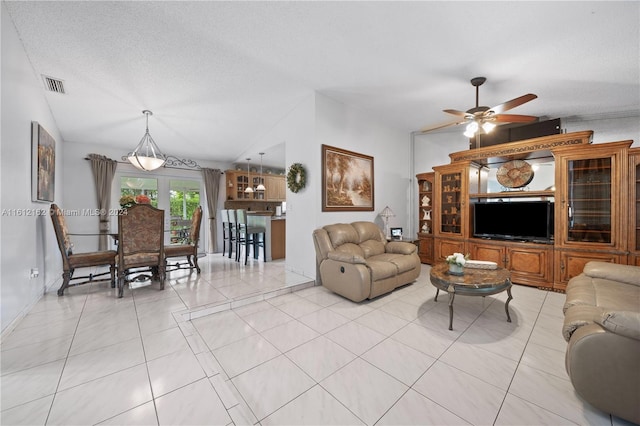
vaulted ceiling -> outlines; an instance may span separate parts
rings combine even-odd
[[[176,2],[28,1],[6,1],[6,5],[37,76],[44,75],[64,80],[65,94],[44,92],[64,141],[110,145],[124,152],[133,149],[144,132],[143,108],[155,112],[149,121],[150,132],[163,151],[177,156],[233,162],[265,152],[264,163],[283,167],[283,150],[261,145],[261,137],[315,91],[366,112],[407,133],[452,118],[441,111],[446,108],[466,110],[475,105],[475,91],[468,80],[479,75],[488,79],[479,92],[481,104],[493,106],[526,93],[536,93],[539,98],[511,111],[546,118],[637,114],[640,108],[640,3],[636,1],[596,2],[437,2],[270,2],[180,1]]]

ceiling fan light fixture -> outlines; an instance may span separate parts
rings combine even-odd
[[[166,161],[166,157],[162,153],[149,133],[148,122],[149,115],[154,114],[148,110],[142,110],[146,117],[146,129],[145,133],[133,152],[130,152],[127,156],[128,161],[137,168],[143,171],[152,171],[164,165]]]
[[[485,133],[490,133],[496,126],[494,123],[490,122],[485,122],[482,124],[482,128]]]
[[[475,121],[471,121],[466,127],[466,129],[464,133],[465,136],[470,138],[474,136],[479,127],[477,122]]]

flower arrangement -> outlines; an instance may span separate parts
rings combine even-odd
[[[130,195],[125,195],[121,197],[119,201],[121,208],[126,209],[131,207],[136,204],[136,200],[134,196]]]
[[[151,200],[150,199],[147,195],[143,194],[142,194],[135,196],[135,202],[139,204],[150,204]]]
[[[463,267],[468,259],[469,259],[469,254],[465,255],[464,255],[460,253],[455,253],[446,257],[446,263],[450,264],[451,265],[457,265]]]

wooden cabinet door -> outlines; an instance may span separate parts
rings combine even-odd
[[[435,238],[434,241],[434,261],[437,262],[444,261],[446,257],[454,253],[466,253],[465,248],[465,244],[464,240],[455,240]]]
[[[628,236],[628,248],[630,252],[630,257],[629,264],[640,265],[640,148],[634,148],[629,150],[629,161],[630,189],[629,193],[630,207],[628,214],[628,226],[625,228],[629,229]]]
[[[435,174],[432,172],[417,174],[416,176],[418,187],[418,218],[417,222],[418,226],[417,232],[419,237],[423,235],[433,235],[433,220],[434,212],[433,208],[435,200],[433,194]]]
[[[565,147],[553,150],[556,160],[555,238],[555,247],[583,249],[610,250],[625,250],[628,238],[622,237],[623,227],[628,209],[628,197],[618,195],[626,192],[628,186],[625,179],[628,174],[628,163],[626,159],[626,153],[631,142],[626,141],[603,144],[592,144],[586,149],[576,150]]]
[[[419,252],[419,256],[422,263],[433,264],[434,260],[433,238],[425,236],[420,236],[418,240],[419,242],[418,248]]]
[[[555,254],[554,269],[554,289],[564,290],[569,280],[582,272],[587,262],[594,261],[598,261],[625,264],[627,260],[622,255],[614,253],[600,252],[556,250]]]
[[[275,176],[265,175],[266,197],[267,201],[285,201],[286,195],[286,185],[284,176]]]
[[[499,267],[505,267],[505,249],[503,245],[496,245],[477,243],[470,243],[470,258],[474,260],[478,260],[489,261],[495,262]]]
[[[526,247],[519,247],[511,246],[506,249],[507,266],[512,274],[512,282],[529,285],[547,287],[552,286],[553,280],[553,253],[551,248],[534,248],[530,245]]]
[[[435,203],[432,215],[434,231],[434,235],[445,237],[454,237],[465,238],[468,234],[468,175],[469,165],[466,161],[465,163],[434,167],[435,172],[435,192],[434,190]]]

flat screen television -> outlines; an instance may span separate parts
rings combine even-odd
[[[554,224],[554,203],[549,201],[515,201],[511,202],[479,202],[473,203],[473,237],[482,238],[547,243],[553,242]]]

